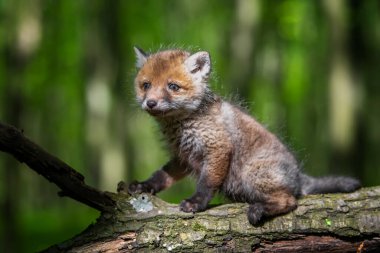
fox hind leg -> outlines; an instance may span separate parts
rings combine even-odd
[[[297,201],[295,197],[287,191],[281,190],[283,191],[277,191],[269,195],[266,195],[263,201],[250,204],[247,214],[249,222],[253,225],[258,224],[263,218],[268,217],[272,217],[278,215],[287,213],[293,210],[297,207]]]

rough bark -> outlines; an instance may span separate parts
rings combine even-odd
[[[125,184],[119,184],[119,193],[104,193],[86,185],[83,176],[58,159],[52,156],[23,136],[22,132],[12,127],[0,123],[0,150],[11,154],[18,160],[25,163],[31,168],[61,188],[65,195],[101,211],[102,212],[95,224],[89,226],[85,231],[64,243],[50,247],[44,252],[129,252],[134,251],[153,252],[257,252],[380,252],[380,187],[364,188],[351,194],[335,194],[313,195],[300,199],[298,208],[291,213],[268,220],[256,226],[250,225],[246,217],[247,205],[242,203],[227,204],[210,208],[204,212],[193,214],[180,212],[177,204],[169,204],[152,195],[146,194],[131,196],[125,193]]]
[[[118,206],[113,213],[103,213],[97,221],[81,234],[62,244],[51,247],[45,252],[128,252],[132,251],[151,252],[163,252],[167,251],[180,252],[212,252],[216,251],[229,252],[313,252],[317,251],[326,252],[377,252],[380,248],[380,187],[373,187],[364,189],[348,194],[337,194],[311,195],[299,200],[299,205],[296,210],[288,214],[271,219],[255,227],[248,223],[246,215],[247,205],[240,203],[227,204],[211,208],[204,212],[193,214],[179,212],[178,205],[167,203],[154,196],[146,194],[132,196],[122,193],[112,195]]]

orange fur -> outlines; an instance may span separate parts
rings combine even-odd
[[[150,56],[143,68],[138,74],[135,81],[136,93],[139,96],[143,96],[145,92],[143,91],[142,86],[144,82],[152,83],[154,90],[159,90],[165,87],[167,83],[171,82],[180,83],[182,90],[174,95],[177,96],[189,96],[193,95],[194,91],[194,87],[190,78],[185,72],[183,68],[182,64],[189,54],[183,51],[175,50],[171,51],[166,51],[158,55],[154,55]],[[160,97],[161,93],[157,92],[156,98]]]

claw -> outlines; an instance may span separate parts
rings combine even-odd
[[[180,210],[184,212],[189,212],[194,213],[200,211],[199,205],[198,203],[194,203],[189,200],[183,200],[180,205]]]
[[[131,194],[149,193],[150,193],[153,195],[155,194],[155,190],[148,184],[144,182],[138,183],[140,182],[134,181],[129,185],[128,189],[128,193]]]

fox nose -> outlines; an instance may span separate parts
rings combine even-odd
[[[153,100],[148,100],[146,103],[149,108],[152,109],[157,105],[157,101]]]

